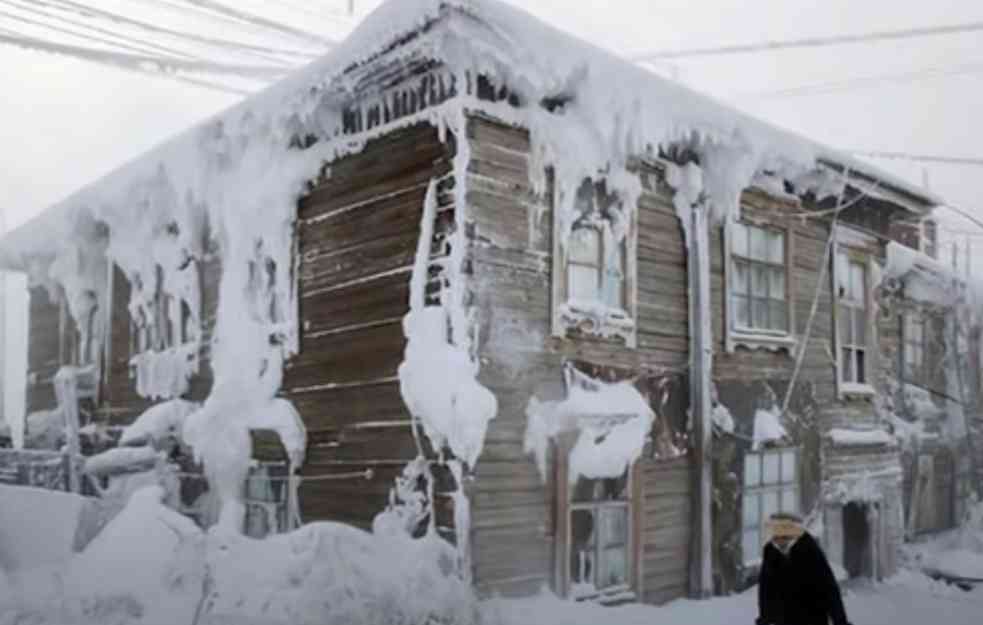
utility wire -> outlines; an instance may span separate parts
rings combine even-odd
[[[903,73],[875,75],[848,79],[840,81],[814,84],[762,92],[739,94],[731,96],[735,99],[757,99],[780,98],[813,95],[864,88],[874,87],[886,84],[916,82],[923,80],[960,75],[983,73],[983,64],[979,63],[951,66],[941,66]]]
[[[335,46],[337,42],[328,38],[322,37],[291,26],[250,13],[232,8],[214,0],[181,0],[182,2],[198,8],[232,18],[241,22],[257,25],[295,37],[320,46]]]
[[[14,35],[0,34],[0,43],[27,49],[66,55],[128,69],[138,68],[150,71],[154,68],[167,73],[182,71],[222,74],[260,80],[266,80],[279,77],[284,71],[274,68],[243,65],[231,65],[202,61],[191,61],[179,59],[130,54],[95,49],[82,46],[63,44],[18,34]]]
[[[230,49],[248,53],[260,53],[264,55],[282,55],[298,57],[308,61],[316,55],[307,52],[254,45],[231,40],[197,35],[193,33],[171,29],[133,18],[117,13],[96,8],[70,0],[33,0],[38,4],[56,9],[68,10],[89,18],[102,18],[118,24],[136,27],[157,34],[161,34],[211,46]]]
[[[22,6],[6,0],[0,0],[0,5],[4,5],[17,10],[47,18],[56,22],[84,29],[111,37],[115,37],[116,41],[104,39],[90,34],[82,33],[25,17],[16,15],[0,10],[0,14],[12,20],[81,38],[95,41],[145,54],[154,52],[173,55],[177,57],[194,58],[194,56],[176,49],[160,45],[96,26],[89,25],[79,21],[53,14],[27,6]]]
[[[900,152],[876,151],[867,151],[849,150],[848,153],[871,158],[913,161],[920,162],[928,162],[949,164],[983,166],[983,158],[955,157],[936,155],[923,155]]]
[[[768,41],[756,43],[681,50],[667,50],[647,52],[630,56],[629,59],[638,62],[646,62],[654,60],[674,59],[781,50],[795,48],[808,48],[891,40],[898,40],[929,36],[949,35],[983,31],[983,22],[970,22],[957,24],[848,35],[837,35],[825,37],[815,37],[781,41]]]

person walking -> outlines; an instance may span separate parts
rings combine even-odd
[[[804,528],[802,519],[795,515],[780,513],[771,516],[768,523],[770,540],[764,547],[758,588],[759,614],[756,625],[830,625],[849,625],[839,586],[826,557],[818,543]]]

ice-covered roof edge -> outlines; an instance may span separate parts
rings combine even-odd
[[[873,179],[923,205],[928,211],[943,200],[884,171],[835,150],[752,117],[710,97],[657,76],[603,50],[550,27],[524,12],[494,0],[399,0],[385,3],[364,21],[351,36],[324,57],[260,93],[189,129],[87,186],[0,239],[0,267],[25,271],[24,256],[41,252],[38,242],[66,240],[80,223],[99,213],[93,206],[113,197],[125,203],[125,189],[135,179],[152,178],[157,168],[173,166],[187,150],[207,150],[214,145],[215,134],[236,132],[248,139],[252,121],[267,122],[312,115],[311,106],[328,90],[352,97],[352,87],[344,79],[350,70],[401,46],[417,34],[435,39],[430,48],[436,57],[460,70],[469,66],[473,71],[497,74],[511,86],[535,98],[591,89],[589,106],[579,113],[617,117],[605,137],[643,152],[646,136],[684,138],[698,132],[704,142],[746,142],[752,151],[763,150],[787,160],[830,165]],[[616,136],[628,128],[640,132],[638,137]],[[435,22],[442,22],[446,28],[431,28]],[[659,109],[657,116],[644,109]],[[635,87],[626,93],[627,84]]]

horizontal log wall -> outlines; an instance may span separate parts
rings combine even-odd
[[[332,164],[329,173],[299,204],[299,295],[302,330],[300,353],[287,364],[282,391],[297,407],[309,432],[309,450],[302,474],[309,477],[373,470],[373,478],[303,482],[300,497],[304,522],[323,520],[343,521],[368,529],[375,515],[385,509],[394,479],[417,454],[407,411],[401,397],[397,373],[406,346],[401,323],[409,304],[409,283],[419,236],[420,221],[429,182],[450,172],[452,149],[440,141],[436,129],[426,123],[392,133],[367,145],[363,151]],[[454,218],[448,197],[443,193],[436,233],[442,238]]]
[[[49,410],[57,405],[54,389],[53,380],[60,366],[61,316],[61,304],[50,297],[47,288],[38,286],[30,288],[29,297],[27,378],[26,405],[27,414],[41,410]]]

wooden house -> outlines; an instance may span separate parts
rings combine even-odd
[[[494,1],[402,0],[387,4],[326,59],[101,180],[0,241],[0,263],[31,274],[28,411],[66,410],[54,383],[65,366],[82,385],[74,404],[95,453],[157,403],[177,398],[208,404],[225,383],[245,393],[281,364],[266,358],[259,373],[250,368],[257,349],[285,355],[277,396],[294,406],[306,430],[305,458],[295,478],[289,445],[269,433],[277,424],[249,420],[253,464],[243,485],[247,532],[283,531],[297,521],[335,520],[378,531],[379,512],[401,510],[416,532],[432,528],[457,546],[463,571],[483,593],[532,594],[546,585],[565,597],[656,602],[738,588],[753,574],[764,515],[775,510],[810,512],[834,558],[856,574],[888,574],[902,530],[900,448],[881,427],[882,357],[890,348],[894,322],[877,313],[878,274],[889,240],[918,248],[918,224],[939,200],[868,166],[745,116],[571,38]],[[207,488],[186,457],[179,505],[204,517],[195,500]],[[248,319],[261,344],[237,363],[234,343],[257,338],[229,333],[239,316]],[[439,311],[437,332],[415,338],[427,311]],[[285,202],[281,221],[261,222]],[[269,174],[289,161],[289,176]]]

